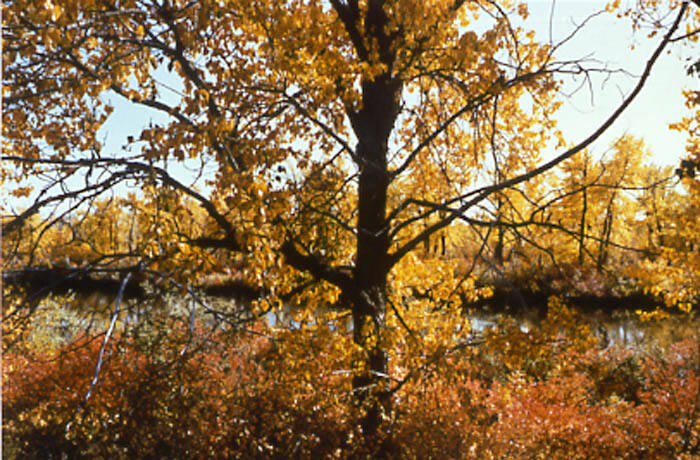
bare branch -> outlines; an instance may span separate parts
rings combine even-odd
[[[210,217],[215,220],[221,229],[231,241],[230,248],[239,251],[244,251],[238,242],[237,231],[224,215],[220,213],[212,202],[192,188],[185,185],[171,176],[165,169],[149,164],[116,158],[109,158],[70,160],[36,159],[13,156],[3,156],[1,160],[27,163],[48,164],[53,164],[65,166],[86,167],[118,165],[126,168],[124,172],[114,173],[120,177],[129,175],[136,171],[155,175],[165,184],[181,192],[197,201],[207,212]],[[37,212],[43,206],[51,202],[63,199],[62,196],[49,198],[37,204],[31,208],[32,214]],[[11,229],[22,223],[16,219],[6,225],[12,225]],[[29,217],[22,215],[22,221]]]
[[[551,169],[555,166],[579,152],[595,141],[615,122],[641,91],[647,80],[656,61],[668,43],[672,35],[676,31],[689,4],[683,3],[673,24],[648,61],[642,74],[636,86],[615,111],[587,138],[572,148],[539,167],[526,173],[490,186],[487,186],[477,190],[478,195],[464,204],[448,217],[434,224],[423,231],[395,251],[390,257],[390,266],[394,265],[419,244],[436,232],[446,227],[462,214],[489,196],[496,192],[529,180]]]
[[[76,415],[84,409],[95,388],[98,384],[100,372],[103,364],[104,353],[113,331],[120,312],[120,306],[125,287],[131,277],[131,273],[127,273],[122,282],[115,303],[115,308],[108,328],[105,334],[102,345],[99,352],[94,374],[92,381],[81,403],[74,412],[70,420],[65,427],[65,431],[69,432],[73,421]]]

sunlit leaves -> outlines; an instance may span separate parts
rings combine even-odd
[[[695,232],[692,204],[661,206],[654,193],[672,195],[657,171],[643,167],[643,144],[628,137],[615,143],[612,157],[596,162],[586,153],[545,174],[535,174],[548,147],[566,145],[553,118],[561,103],[559,74],[593,72],[581,62],[555,60],[555,43],[544,43],[511,19],[528,15],[527,6],[516,2],[393,1],[389,2],[128,1],[113,5],[90,2],[16,2],[3,7],[3,146],[13,167],[3,169],[3,182],[12,183],[14,198],[33,203],[7,211],[4,268],[18,280],[31,270],[87,281],[86,295],[75,283],[60,291],[53,282],[29,294],[19,281],[5,303],[12,318],[38,319],[8,332],[9,339],[24,339],[62,310],[51,302],[66,302],[80,318],[70,318],[69,342],[78,330],[108,329],[101,345],[114,359],[103,375],[104,389],[89,405],[77,407],[91,373],[96,344],[83,344],[91,353],[66,356],[64,369],[29,362],[29,354],[16,357],[26,371],[10,370],[27,382],[69,381],[70,396],[56,385],[46,389],[47,401],[36,400],[34,384],[14,387],[30,409],[17,408],[12,417],[29,423],[29,439],[49,426],[51,435],[94,456],[127,456],[132,445],[142,445],[141,456],[157,451],[159,439],[180,443],[179,450],[164,455],[289,457],[342,456],[356,448],[376,453],[395,425],[397,440],[421,426],[452,421],[446,406],[459,408],[456,423],[439,433],[428,451],[407,450],[407,457],[512,456],[537,451],[559,455],[576,442],[584,412],[619,430],[629,419],[630,404],[606,397],[590,405],[586,394],[598,381],[572,363],[592,350],[593,339],[560,297],[552,298],[540,328],[526,331],[505,319],[481,341],[465,313],[465,304],[491,295],[490,283],[511,276],[525,288],[550,275],[563,295],[582,287],[599,294],[596,276],[631,265],[644,270],[627,274],[642,284],[666,276],[652,293],[685,308],[695,295],[696,279],[682,285],[687,268],[678,256],[693,251],[682,244]],[[124,148],[109,153],[96,136],[113,107],[124,104],[160,116],[126,135]],[[214,282],[247,295],[210,299]],[[476,437],[449,454],[440,445],[460,441],[459,429]],[[138,414],[157,429],[152,433],[132,431]],[[39,356],[60,344],[28,340]],[[107,438],[114,429],[129,447],[121,451]],[[101,301],[89,295],[96,285],[109,287]],[[436,417],[410,420],[414,406]],[[645,240],[633,226],[652,226]],[[520,413],[539,421],[534,432]],[[73,416],[75,431],[59,434]],[[520,438],[511,444],[507,424]],[[628,288],[621,280],[609,288]]]

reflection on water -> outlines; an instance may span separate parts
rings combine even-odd
[[[635,313],[612,313],[599,311],[595,313],[581,313],[581,320],[586,322],[603,347],[613,346],[636,347],[648,342],[652,339],[657,338],[660,322],[642,322]],[[295,329],[302,325],[296,320],[291,307],[286,306],[281,309],[268,312],[266,317],[268,325]],[[496,326],[499,315],[494,313],[477,311],[467,315],[475,337],[479,335],[490,326]],[[539,323],[542,319],[538,317],[538,313],[534,311],[530,313],[511,313],[507,315],[515,319],[524,333],[537,328]],[[341,316],[332,328],[339,327],[349,333],[353,330],[352,315],[348,312]],[[698,320],[688,318],[689,323],[682,319],[681,322],[688,324],[694,324]]]
[[[653,323],[645,323],[635,316],[616,318],[601,313],[585,319],[596,337],[600,339],[602,344],[607,346],[616,345],[631,347],[639,345],[647,339],[653,327]],[[485,313],[473,313],[468,315],[472,328],[477,334],[496,324],[497,315]],[[534,315],[513,315],[520,325],[522,331],[527,332],[537,327],[538,321]]]
[[[604,321],[599,324],[593,329],[597,337],[616,345],[633,346],[641,344],[644,340],[648,332],[648,325],[635,318],[630,319],[612,320]]]

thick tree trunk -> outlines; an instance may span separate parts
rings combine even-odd
[[[359,403],[367,407],[367,414],[363,422],[363,431],[370,437],[376,432],[381,420],[382,411],[389,411],[389,402],[386,395],[387,355],[381,344],[381,335],[385,326],[386,306],[388,245],[386,216],[386,203],[388,183],[388,174],[385,159],[386,149],[376,145],[360,145],[361,158],[366,159],[359,177],[359,209],[356,270],[355,275],[357,290],[353,306],[354,340],[366,352],[366,361],[362,374],[356,376],[353,383]],[[367,397],[373,397],[375,401],[368,401]]]
[[[389,176],[387,160],[388,140],[398,112],[397,97],[399,85],[386,76],[363,83],[363,108],[353,116],[353,126],[358,138],[357,152],[359,159],[357,250],[355,273],[355,292],[351,294],[354,329],[354,340],[363,350],[365,362],[359,364],[360,371],[354,376],[353,383],[357,403],[367,411],[361,422],[363,432],[368,440],[376,436],[384,414],[390,411],[391,402],[388,390],[388,355],[384,349],[382,337],[385,327],[387,304],[388,251],[389,247],[387,213],[387,195],[389,183]]]
[[[386,199],[388,183],[386,164],[382,164],[382,152],[375,152],[379,154],[365,164],[360,175],[359,184],[359,211],[356,270],[357,294],[353,307],[354,341],[363,348],[367,362],[363,366],[363,373],[356,376],[353,383],[359,403],[367,407],[367,414],[363,421],[363,431],[370,436],[374,435],[380,423],[383,411],[389,411],[389,402],[386,396],[387,354],[382,348],[381,334],[385,326],[386,306],[388,240],[386,234]]]
[[[362,13],[356,2],[331,1],[352,40],[358,59],[369,64],[381,63],[384,67],[383,74],[364,77],[362,83],[362,105],[358,111],[348,107],[348,115],[358,141],[355,160],[359,170],[358,199],[357,248],[353,281],[344,291],[345,297],[350,301],[354,326],[354,340],[363,351],[362,362],[358,363],[353,385],[356,401],[366,412],[361,424],[366,441],[371,445],[377,438],[383,417],[391,408],[388,387],[388,355],[383,346],[383,337],[386,325],[387,301],[387,283],[389,267],[389,245],[387,214],[387,193],[390,181],[387,160],[389,138],[398,115],[401,82],[392,77],[396,51],[393,42],[397,36],[388,33],[387,26],[389,22],[383,2],[379,0],[368,0],[363,21],[357,21]],[[374,457],[387,456],[382,448]]]
[[[360,423],[364,434],[369,439],[373,438],[377,433],[384,414],[388,414],[391,409],[391,402],[388,391],[388,355],[377,338],[381,333],[385,325],[386,305],[384,295],[378,287],[372,291],[361,293],[362,297],[367,300],[358,303],[353,309],[354,335],[354,341],[363,348],[365,362],[360,364],[362,370],[353,377],[353,387],[357,405],[366,411]]]

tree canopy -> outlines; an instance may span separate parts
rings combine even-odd
[[[347,393],[357,413],[358,435],[377,456],[402,456],[387,427],[416,384],[430,386],[430,371],[456,353],[479,346],[465,307],[486,300],[507,283],[547,285],[543,316],[550,324],[540,338],[550,345],[562,328],[571,332],[573,353],[584,353],[590,343],[561,299],[581,294],[620,296],[636,292],[649,301],[648,316],[665,305],[691,311],[699,296],[697,153],[698,96],[692,91],[685,95],[695,115],[672,126],[690,133],[687,156],[678,171],[651,166],[643,141],[627,135],[614,143],[608,157],[594,160],[590,148],[642,91],[660,55],[674,46],[696,43],[700,14],[698,2],[644,2],[628,12],[612,1],[606,14],[629,15],[638,29],[650,24],[658,41],[634,87],[585,139],[573,143],[557,130],[556,113],[563,100],[564,77],[586,80],[615,72],[594,61],[559,59],[559,50],[585,23],[558,42],[543,40],[523,25],[529,13],[527,4],[510,1],[289,1],[73,0],[58,2],[27,0],[3,4],[3,179],[7,192],[23,205],[3,210],[3,346],[21,356],[48,334],[39,325],[57,324],[70,329],[66,341],[93,351],[77,407],[55,398],[70,420],[88,423],[91,398],[103,374],[106,387],[118,386],[131,364],[117,361],[104,373],[101,365],[117,342],[157,374],[157,363],[181,361],[180,378],[195,381],[192,391],[206,393],[220,370],[187,362],[198,353],[227,362],[237,346],[278,364],[240,365],[240,376],[265,393],[278,377],[308,397],[322,380],[338,398]],[[123,149],[109,152],[97,134],[116,106],[127,104],[158,115],[160,119],[129,134]],[[529,356],[518,328],[505,327],[488,340],[515,369]],[[154,398],[167,399],[176,386],[154,387]],[[177,398],[207,415],[219,409]],[[293,406],[290,395],[275,394],[276,405]],[[271,381],[254,380],[258,372],[277,372]],[[228,343],[221,348],[209,348],[213,337]],[[107,413],[112,403],[94,396]],[[87,339],[97,328],[103,326],[96,342]],[[50,348],[63,354],[64,342]]]

